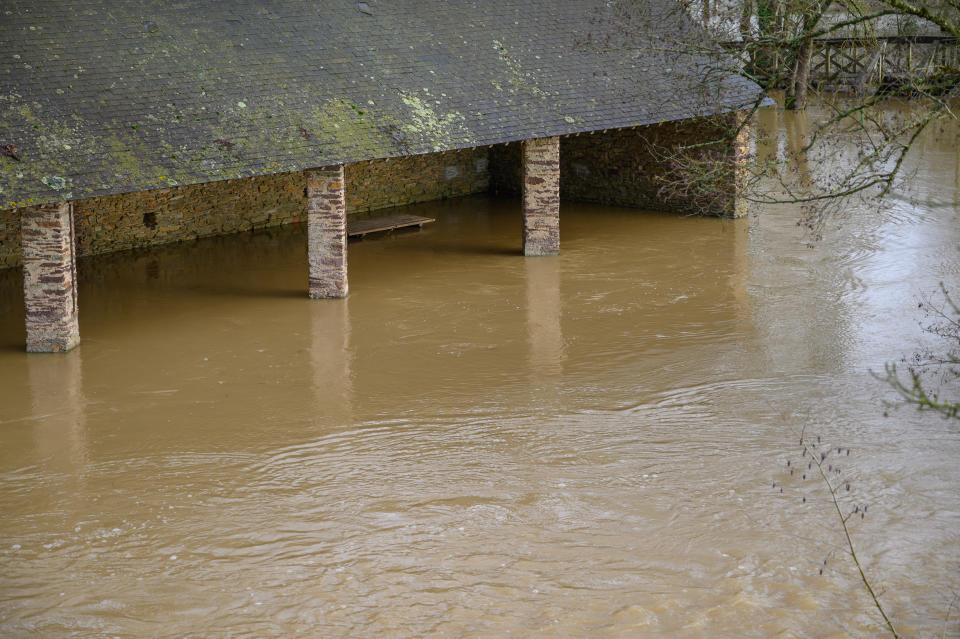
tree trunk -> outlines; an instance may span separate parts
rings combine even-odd
[[[791,110],[796,108],[796,94],[798,67],[798,58],[795,57],[790,67],[790,75],[786,82],[785,95],[785,108]]]
[[[775,43],[778,37],[775,24],[776,16],[776,7],[775,0],[755,0],[755,7],[757,19],[758,37],[759,42],[752,47],[752,61],[753,65],[751,72],[760,78],[764,85],[768,85],[769,81],[776,76],[779,71],[779,61],[777,60]],[[747,9],[752,8],[750,0],[744,0]]]
[[[809,80],[810,65],[812,53],[812,40],[809,39],[804,41],[797,53],[797,62],[793,80],[794,84],[794,99],[792,109],[803,109],[806,105]]]
[[[758,24],[761,37],[769,37],[774,33],[776,17],[777,7],[772,0],[756,0],[757,4],[757,8]]]

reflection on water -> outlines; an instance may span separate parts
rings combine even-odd
[[[80,265],[83,345],[65,356],[24,355],[19,272],[0,272],[0,636],[505,636],[876,636],[882,630],[843,551],[825,494],[815,482],[793,484],[785,469],[802,426],[854,451],[843,469],[851,479],[850,500],[870,504],[870,516],[852,526],[860,554],[905,636],[957,633],[949,598],[960,588],[958,431],[951,423],[906,409],[883,412],[892,395],[869,374],[912,351],[923,336],[915,299],[960,276],[956,145],[924,138],[911,181],[888,211],[853,211],[811,249],[795,223],[799,212],[783,207],[738,221],[703,220],[574,203],[562,205],[563,254],[556,258],[522,259],[517,201],[482,197],[417,206],[417,212],[439,219],[421,231],[373,238],[350,245],[351,297],[319,302],[306,299],[304,231],[296,227],[85,260]],[[790,117],[767,110],[761,117],[779,136],[757,141],[758,153],[772,157],[803,132]]]
[[[562,373],[562,366],[565,355],[565,349],[561,324],[562,312],[560,260],[549,259],[524,260],[523,266],[526,278],[526,313],[527,335],[530,351],[528,358],[531,378],[541,378],[552,386],[556,386]]]
[[[309,314],[310,328],[310,356],[312,373],[313,408],[316,414],[331,416],[339,423],[349,423],[353,421],[352,412],[352,380],[350,344],[351,328],[349,313],[349,298],[316,305]]]
[[[85,412],[86,408],[82,384],[82,355],[79,351],[62,357],[25,358],[30,395],[30,418],[35,421],[32,432],[35,455],[46,460],[51,471],[73,475],[82,480],[89,462],[86,439],[87,432]]]

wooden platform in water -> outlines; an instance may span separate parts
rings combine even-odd
[[[349,237],[361,237],[369,233],[392,230],[415,226],[422,228],[423,224],[434,222],[436,219],[411,215],[396,215],[384,216],[348,221],[347,228],[347,233]]]

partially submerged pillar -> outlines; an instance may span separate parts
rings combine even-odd
[[[22,209],[21,218],[21,231],[26,321],[26,351],[31,352],[62,352],[74,348],[79,342],[73,203],[61,202]]]
[[[750,174],[749,164],[750,158],[750,123],[745,121],[741,118],[739,132],[734,141],[731,151],[733,168],[731,201],[729,214],[733,217],[745,217],[749,211],[749,205],[746,196]]]
[[[347,267],[347,240],[344,174],[344,165],[306,170],[309,279],[309,296],[314,299],[346,297],[348,290]]]
[[[522,172],[523,228],[523,251],[525,256],[537,256],[554,255],[559,252],[559,137],[524,140],[523,145]]]

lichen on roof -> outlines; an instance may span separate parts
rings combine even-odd
[[[601,49],[592,44],[614,36],[632,43],[654,42],[660,34],[620,21],[615,4],[604,0],[454,0],[426,5],[419,0],[368,1],[365,12],[353,0],[204,3],[185,4],[163,0],[7,0],[0,9],[0,145],[13,144],[18,158],[0,154],[0,208],[304,169],[320,166],[672,120],[742,107],[757,95],[757,87],[731,76],[705,78],[694,58],[657,62],[656,46],[638,57],[638,47]],[[665,9],[673,0],[644,0],[665,16],[654,23],[666,31],[681,16]]]

